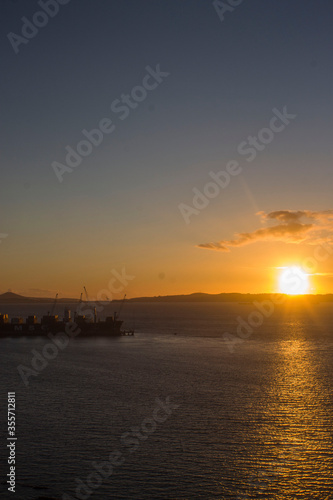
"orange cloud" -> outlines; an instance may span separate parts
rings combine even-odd
[[[235,247],[247,245],[259,241],[279,241],[296,244],[304,242],[310,244],[316,244],[324,242],[328,242],[332,239],[333,231],[333,210],[317,212],[309,211],[305,210],[301,211],[282,210],[268,213],[262,212],[257,213],[261,218],[264,223],[275,221],[280,223],[276,225],[258,229],[250,233],[236,233],[235,238],[231,240],[221,240],[217,242],[210,242],[197,245],[200,248],[227,252],[230,251],[230,247]]]

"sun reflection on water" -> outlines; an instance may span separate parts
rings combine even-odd
[[[328,471],[332,464],[332,438],[329,431],[331,417],[326,407],[325,390],[321,385],[321,377],[318,371],[314,351],[306,340],[306,333],[301,322],[295,321],[284,327],[289,331],[281,332],[281,337],[290,338],[290,329],[292,329],[292,340],[280,340],[277,345],[278,359],[275,372],[269,385],[269,389],[265,397],[266,406],[264,410],[260,434],[263,447],[260,462],[261,479],[258,483],[258,492],[262,493],[264,488],[268,498],[274,498],[273,494],[278,498],[292,498],[299,493],[308,491],[308,498],[322,498],[313,495],[313,491],[320,493],[322,485],[320,478],[327,478]],[[322,450],[324,442],[327,450]],[[317,442],[321,442],[320,449]]]

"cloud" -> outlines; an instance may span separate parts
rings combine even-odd
[[[261,218],[262,223],[268,224],[272,222],[277,222],[276,225],[261,228],[249,233],[236,233],[235,238],[230,240],[222,240],[215,242],[204,243],[197,245],[200,248],[228,252],[230,251],[230,247],[237,247],[246,245],[260,241],[281,241],[287,243],[297,244],[301,243],[314,244],[326,243],[332,241],[333,231],[333,210],[330,210],[317,212],[305,210],[300,211],[282,210],[268,213],[262,212],[257,213]]]
[[[301,219],[304,218],[310,219],[316,221],[329,221],[331,218],[333,221],[333,210],[322,211],[318,212],[308,211],[309,210],[297,211],[283,210],[281,211],[277,211],[271,212],[267,214],[264,212],[258,212],[257,215],[261,215],[263,221],[268,220],[277,220],[285,223],[296,222],[300,222]]]

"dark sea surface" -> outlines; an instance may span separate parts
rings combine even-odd
[[[135,337],[89,339],[75,338],[42,369],[29,377],[27,387],[18,373],[18,365],[30,366],[35,352],[41,353],[48,339],[1,339],[1,499],[13,498],[21,500],[70,498],[155,500],[200,499],[333,499],[333,303],[306,307],[278,306],[263,318],[261,326],[252,326],[242,340],[237,334],[237,318],[259,320],[252,304],[149,304],[127,303],[122,313],[125,328],[135,327]],[[7,491],[6,405],[8,391],[16,391],[17,434],[16,451],[16,494]],[[42,314],[51,306],[0,306],[1,312],[15,315]],[[93,474],[102,462],[108,462],[111,452],[119,465],[114,465],[112,475],[102,478]],[[112,313],[108,306],[100,314],[101,318]],[[55,311],[62,316],[62,307]],[[168,402],[167,410],[160,408]]]

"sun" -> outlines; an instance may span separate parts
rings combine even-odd
[[[292,295],[297,295],[306,294],[309,289],[309,283],[308,276],[300,267],[296,266],[284,268],[279,278],[279,286],[280,292],[285,294]]]

